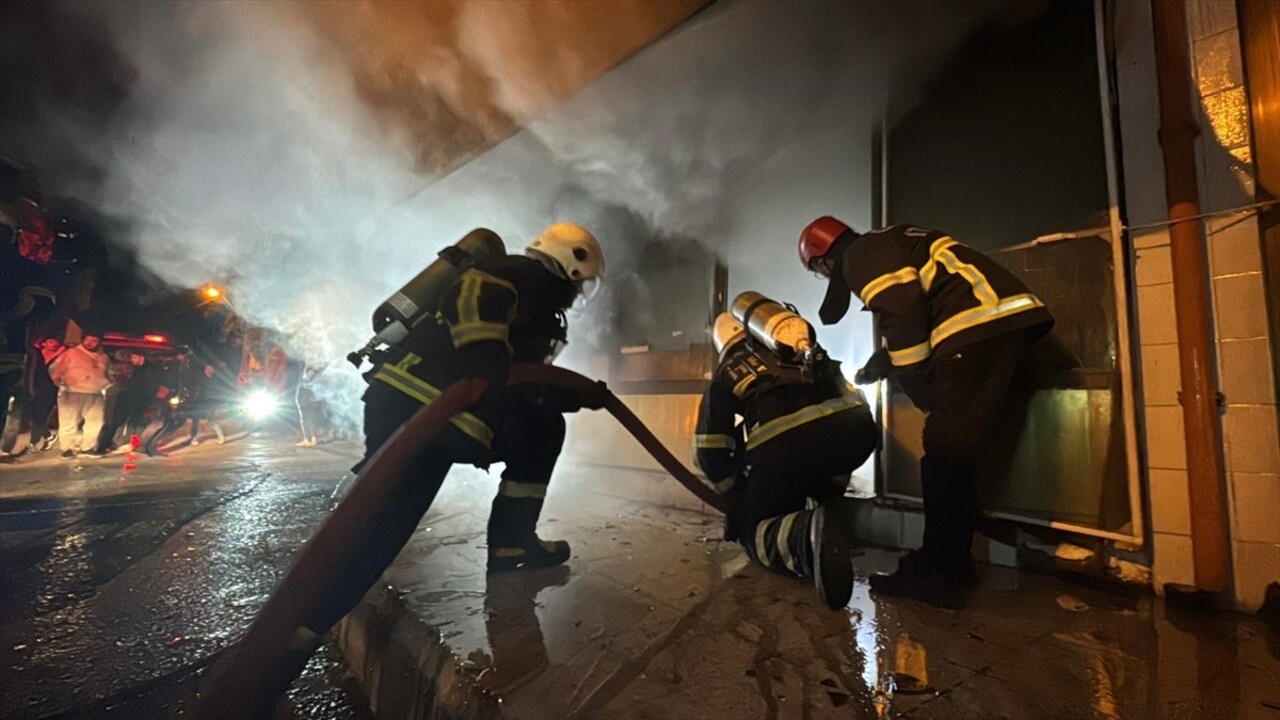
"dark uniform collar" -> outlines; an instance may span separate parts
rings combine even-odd
[[[843,234],[832,247],[830,253],[836,258],[824,299],[819,311],[819,317],[824,325],[833,325],[840,321],[848,311],[851,303],[851,290],[845,278],[846,254],[858,235],[850,231]]]

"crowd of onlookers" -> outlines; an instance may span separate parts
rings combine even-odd
[[[238,316],[220,289],[204,292],[170,286],[145,272],[144,264],[127,246],[114,242],[93,219],[47,198],[32,171],[0,157],[0,423],[0,463],[55,450],[64,458],[103,456],[119,448],[136,446],[152,454],[185,432],[190,445],[199,444],[206,427],[219,442],[226,442],[223,424],[300,434],[300,447],[314,446],[342,437],[316,380],[321,369],[287,357],[286,340],[265,328],[251,326]],[[241,411],[242,400],[257,393],[271,397],[272,414],[256,418]]]
[[[14,461],[20,454],[58,449],[63,458],[106,456],[135,435],[157,440],[191,420],[189,440],[198,445],[201,420],[207,422],[220,442],[226,439],[216,416],[226,397],[215,385],[226,377],[211,363],[202,363],[186,352],[147,352],[139,348],[120,348],[108,353],[100,336],[86,333],[77,345],[65,346],[56,338],[46,336],[33,344],[24,364],[13,385],[5,388],[8,399],[0,448],[0,461]],[[17,442],[25,429],[29,429],[28,441],[20,449]],[[164,344],[157,349],[177,350]]]
[[[228,438],[222,424],[229,421],[244,429],[250,426],[300,433],[299,447],[312,447],[345,438],[316,382],[322,368],[304,365],[290,372],[290,363],[278,347],[261,362],[248,352],[246,366],[234,377],[220,360],[204,357],[183,346],[143,345],[134,339],[108,336],[109,345],[99,335],[85,334],[78,343],[67,346],[50,336],[33,343],[20,373],[8,373],[16,381],[5,388],[8,399],[0,445],[0,462],[15,462],[20,455],[58,450],[63,458],[106,456],[119,449],[140,449],[155,455],[162,443],[186,437],[189,445],[200,445],[204,428],[221,444]],[[273,417],[247,417],[238,402],[256,389],[280,402]],[[26,444],[18,445],[24,431],[29,432]]]

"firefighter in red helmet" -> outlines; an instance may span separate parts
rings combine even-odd
[[[795,312],[754,292],[739,294],[732,311],[720,314],[713,328],[713,339],[719,358],[712,380],[701,400],[695,439],[696,461],[720,494],[727,495],[726,539],[739,541],[752,560],[776,572],[812,580],[821,597],[834,610],[847,605],[854,585],[847,543],[834,502],[842,497],[852,473],[868,459],[876,447],[877,429],[863,394],[846,381],[836,361],[830,359],[814,339],[812,326]],[[815,509],[805,509],[810,497],[820,503]]]
[[[860,235],[835,217],[824,216],[810,223],[799,236],[799,254],[803,265],[830,283],[819,314],[824,324],[835,324],[846,314],[854,294],[875,316],[883,343],[857,375],[859,384],[894,377],[916,406],[928,412],[924,427],[921,466],[925,521],[923,547],[903,557],[894,573],[871,577],[871,589],[886,595],[911,597],[937,605],[959,607],[977,578],[969,550],[979,515],[977,468],[990,443],[994,423],[1030,343],[1050,331],[1054,320],[1044,304],[1026,286],[992,259],[935,230],[900,224]]]

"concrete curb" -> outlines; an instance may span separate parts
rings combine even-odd
[[[460,659],[452,652],[437,629],[407,611],[401,591],[382,582],[370,591],[356,608],[335,626],[334,633],[351,671],[365,692],[371,711],[378,717],[412,720],[495,720],[502,717],[499,699],[480,686],[472,677],[464,672]]]

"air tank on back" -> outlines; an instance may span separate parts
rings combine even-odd
[[[362,349],[349,354],[347,359],[358,368],[365,358],[375,354],[379,347],[396,345],[407,338],[412,328],[424,319],[436,313],[443,295],[459,274],[480,258],[505,255],[505,247],[499,235],[485,228],[478,228],[469,232],[459,242],[440,251],[436,259],[377,308],[372,315],[372,324],[375,335]]]
[[[791,308],[768,298],[755,291],[748,291],[738,295],[732,303],[731,313],[747,330],[751,336],[787,361],[801,360],[817,346],[813,327]]]
[[[394,322],[400,322],[408,329],[413,327],[425,313],[436,313],[442,295],[463,269],[478,258],[505,255],[505,247],[501,238],[494,232],[485,228],[478,228],[469,232],[456,244],[440,251],[438,259],[429,265],[377,308],[373,314],[372,323],[374,331],[380,333]]]

